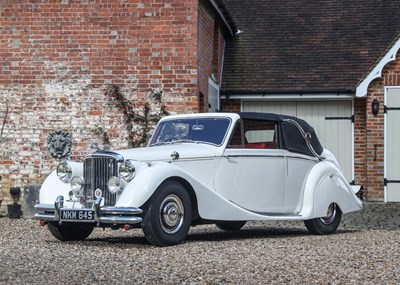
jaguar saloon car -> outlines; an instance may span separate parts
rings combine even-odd
[[[156,127],[147,147],[112,151],[97,151],[87,156],[83,162],[64,161],[46,179],[41,188],[35,216],[43,226],[47,225],[52,235],[62,241],[87,239],[95,227],[115,229],[141,227],[146,238],[152,245],[165,246],[178,244],[184,241],[191,226],[210,222],[223,230],[240,230],[247,221],[280,220],[302,220],[310,233],[321,235],[335,232],[339,225],[342,215],[362,209],[362,203],[343,175],[339,164],[333,154],[321,145],[312,126],[297,117],[274,114],[244,113],[210,113],[173,115],[162,118]]]

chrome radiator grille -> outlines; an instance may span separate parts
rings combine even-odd
[[[109,192],[107,187],[107,183],[110,177],[118,175],[118,164],[117,159],[111,156],[97,156],[93,155],[93,156],[85,159],[84,164],[84,195],[89,199],[93,199],[95,190],[100,189],[106,206],[114,206],[116,202],[116,195]]]

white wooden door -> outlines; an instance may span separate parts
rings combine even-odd
[[[385,108],[386,112],[385,119],[385,185],[385,201],[390,202],[400,202],[400,123],[400,87],[395,87],[391,88],[386,88],[385,99]]]
[[[324,147],[328,149],[335,155],[339,162],[346,179],[350,182],[354,181],[353,160],[353,129],[352,100],[344,101],[324,101],[312,102],[308,101],[284,102],[269,102],[249,101],[243,103],[243,111],[256,112],[263,112],[283,114],[295,116],[306,120],[310,125],[314,127],[319,139]]]

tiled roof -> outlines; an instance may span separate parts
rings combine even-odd
[[[229,30],[231,35],[232,35],[237,32],[237,29],[236,24],[234,20],[231,16],[229,12],[226,8],[226,6],[223,0],[209,0],[209,1],[215,8],[217,12],[220,16],[222,20],[227,26],[228,30]]]
[[[356,86],[385,53],[400,35],[400,0],[349,0],[321,1],[299,0],[223,0],[230,14],[241,32],[227,42],[221,90],[221,94],[260,93],[269,94],[294,93],[353,93]]]

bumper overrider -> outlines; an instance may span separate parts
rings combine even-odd
[[[140,223],[142,219],[140,215],[143,211],[139,208],[135,207],[124,207],[100,206],[102,198],[97,198],[92,208],[76,209],[78,208],[64,208],[64,197],[59,195],[56,199],[54,204],[36,204],[34,207],[37,212],[34,216],[37,219],[47,222],[76,222],[97,223],[98,226],[109,224],[110,226],[115,225],[127,225]]]

